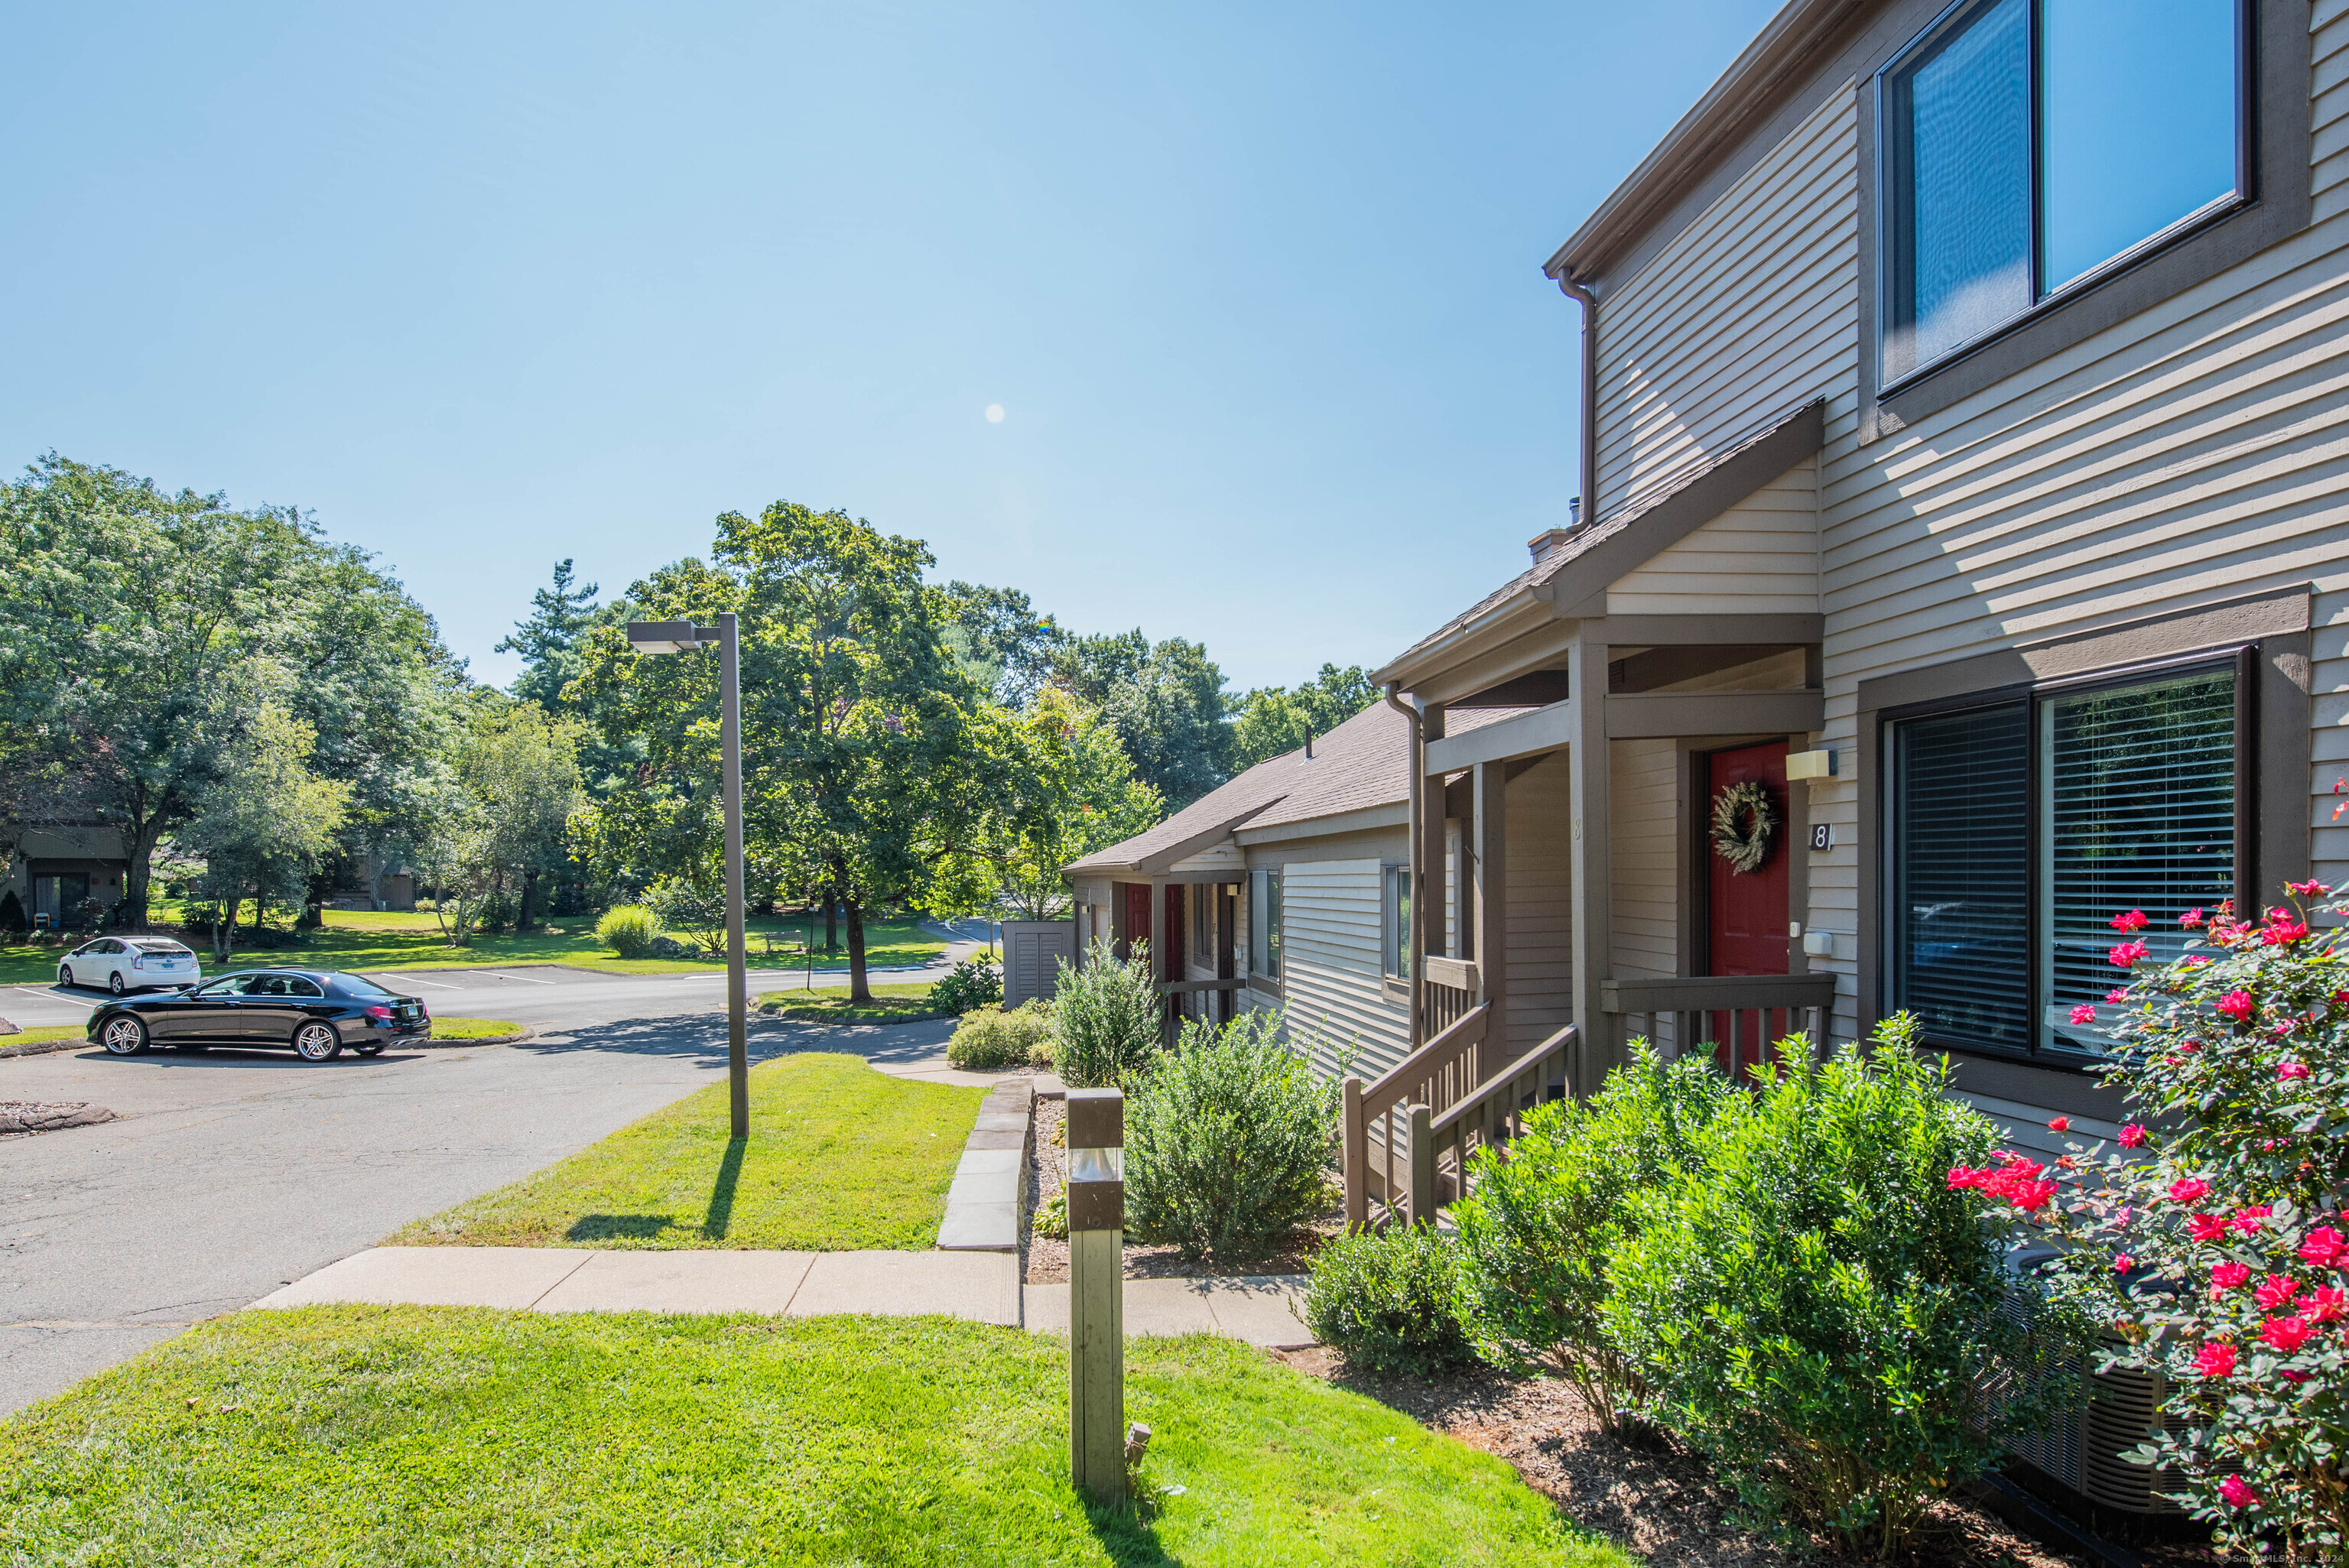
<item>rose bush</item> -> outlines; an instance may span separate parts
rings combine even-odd
[[[2049,1169],[2016,1154],[1949,1172],[1951,1189],[1973,1191],[2012,1223],[2067,1243],[2063,1276],[2068,1294],[2127,1342],[2108,1363],[2166,1376],[2169,1422],[2130,1457],[2179,1476],[2178,1502],[2213,1525],[2220,1543],[2299,1563],[2339,1562],[2349,1551],[2349,1483],[2343,1471],[2349,1438],[2349,1221],[2341,1213],[2349,1154],[2349,985],[2340,928],[2313,929],[2311,913],[2349,913],[2320,882],[2289,884],[2292,903],[2245,921],[2226,905],[2180,919],[2196,938],[2174,963],[2148,965],[2143,943],[2124,941],[2110,955],[2131,979],[2108,995],[2104,1019],[2116,1044],[2103,1070],[2130,1108],[2115,1149],[2074,1146]],[[2146,927],[2143,912],[2125,911],[2112,923],[2125,934]]]

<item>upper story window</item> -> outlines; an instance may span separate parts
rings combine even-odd
[[[1889,387],[2251,194],[2245,79],[2250,0],[1961,0],[1878,74],[1884,272],[1880,379]]]

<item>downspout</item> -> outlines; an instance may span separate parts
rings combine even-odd
[[[1407,747],[1411,774],[1408,797],[1409,879],[1413,900],[1413,915],[1404,935],[1404,976],[1409,992],[1409,1041],[1414,1051],[1423,1042],[1423,989],[1419,982],[1423,901],[1424,897],[1421,820],[1423,787],[1421,714],[1414,706],[1401,700],[1399,682],[1390,681],[1384,686],[1384,703],[1405,717],[1409,733]]]
[[[1597,399],[1599,377],[1598,301],[1589,288],[1575,281],[1570,273],[1561,270],[1557,279],[1560,290],[1582,307],[1581,425],[1578,522],[1586,525],[1596,521],[1598,459],[1597,448]]]

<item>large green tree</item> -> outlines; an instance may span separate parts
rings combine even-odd
[[[1164,804],[1156,790],[1138,778],[1115,730],[1098,711],[1060,688],[1045,687],[1024,711],[999,714],[986,750],[1005,759],[1001,787],[989,792],[970,817],[972,827],[933,894],[932,906],[950,914],[990,913],[1007,908],[1027,920],[1051,920],[1065,916],[1071,901],[1062,869],[1084,856],[1140,832],[1160,818]]]
[[[536,704],[482,689],[466,702],[430,800],[427,827],[416,847],[418,863],[433,883],[443,932],[452,945],[465,945],[492,893],[512,892],[519,903],[514,924],[525,930],[535,922],[537,884],[567,864],[569,821],[585,803],[578,758],[579,726],[573,720],[551,717]]]
[[[272,897],[297,893],[317,864],[330,853],[354,791],[350,783],[320,777],[312,768],[316,738],[313,726],[295,717],[282,702],[283,673],[258,668],[250,672],[233,708],[242,715],[222,738],[212,775],[198,791],[191,818],[174,834],[177,846],[205,859],[205,889],[216,903],[212,937],[216,962],[226,964],[232,952],[240,908],[249,894],[254,902],[257,924],[262,905]]]
[[[210,790],[236,769],[236,750],[255,718],[243,673],[262,665],[285,673],[282,705],[314,735],[306,769],[350,787],[349,821],[359,833],[396,833],[425,783],[444,696],[461,677],[439,644],[433,623],[361,552],[326,541],[314,524],[289,508],[232,509],[221,496],[164,491],[147,480],[48,454],[0,495],[0,766],[17,777],[42,779],[73,814],[119,828],[129,860],[127,903],[143,913],[154,847],[168,834],[194,820]]]
[[[1161,794],[1170,810],[1179,810],[1231,777],[1231,738],[1224,676],[1199,644],[1174,637],[1154,645],[1139,628],[1128,633],[1070,638],[1053,651],[1052,680],[1102,711],[1116,730],[1140,778]]]
[[[1361,666],[1344,668],[1325,663],[1316,679],[1292,687],[1267,687],[1252,690],[1237,702],[1232,735],[1232,770],[1240,772],[1266,759],[1301,748],[1309,735],[1324,734],[1380,699],[1380,692]]]
[[[732,511],[719,517],[712,562],[680,561],[631,587],[629,597],[646,618],[709,624],[724,610],[740,614],[747,854],[759,873],[803,896],[839,898],[847,921],[853,996],[869,997],[864,922],[881,903],[918,896],[968,840],[982,801],[1002,784],[1005,758],[981,743],[986,727],[973,721],[985,698],[947,645],[953,614],[944,593],[922,581],[932,556],[919,542],[886,535],[862,520],[779,500],[754,519]],[[591,634],[576,696],[600,703],[611,735],[643,734],[648,749],[638,783],[582,813],[581,841],[607,865],[707,882],[719,853],[717,813],[709,807],[719,779],[718,657],[714,652],[642,657],[615,627]]]
[[[580,760],[585,789],[599,799],[628,785],[644,756],[643,738],[633,734],[608,739],[590,698],[574,689],[585,667],[586,638],[597,626],[624,626],[633,609],[625,598],[598,604],[599,584],[577,581],[574,559],[555,562],[549,585],[533,593],[532,614],[495,645],[497,651],[521,654],[525,665],[510,688],[514,696],[534,703],[549,716],[580,720]]]

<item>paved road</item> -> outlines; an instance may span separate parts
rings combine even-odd
[[[425,998],[430,1011],[456,1016],[489,1016],[533,1023],[567,1020],[580,1015],[581,1003],[601,1016],[612,1016],[614,1007],[653,1007],[666,1012],[723,1004],[723,971],[636,976],[611,975],[555,965],[519,965],[501,968],[368,970],[385,985]],[[78,1023],[109,998],[99,988],[0,984],[0,1015],[24,1028]],[[929,979],[986,944],[986,923],[970,921],[930,927],[949,943],[942,957],[918,971],[874,970],[874,985]],[[750,995],[806,988],[810,977],[803,973],[753,969],[746,975]],[[843,989],[847,984],[844,971],[817,972],[812,977],[814,989]],[[233,968],[266,965],[265,954],[241,956]]]
[[[310,1066],[285,1053],[228,1050],[115,1058],[95,1049],[0,1060],[0,1099],[99,1102],[123,1118],[97,1127],[0,1140],[0,1413],[52,1394],[202,1317],[234,1309],[377,1241],[403,1223],[538,1169],[723,1074],[726,1055],[719,977],[617,977],[518,968],[499,973],[418,971],[450,989],[419,987],[440,1010],[539,1024],[543,1037],[524,1046],[400,1051]],[[754,1057],[794,1048],[857,1048],[878,1061],[934,1054],[948,1031],[945,1024],[823,1031],[762,1021],[752,1028]]]

